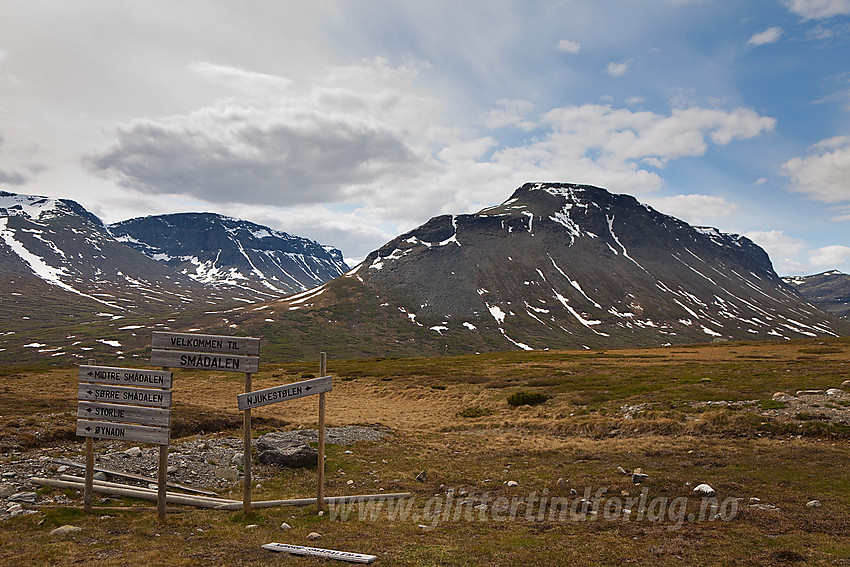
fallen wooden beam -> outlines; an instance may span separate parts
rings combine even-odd
[[[102,493],[112,496],[123,496],[153,501],[158,501],[158,492],[147,489],[121,488],[94,484],[93,490]],[[203,508],[217,509],[224,504],[217,500],[202,497],[172,493],[166,493],[166,503],[190,505]],[[84,489],[84,483],[35,477],[29,480],[37,485],[80,490]],[[229,501],[240,507],[240,501]]]
[[[93,481],[94,485],[117,488],[122,488],[136,490],[158,494],[158,489],[153,489],[146,487],[140,487],[94,479]],[[237,502],[236,500],[221,498],[217,498],[201,496],[190,496],[199,500],[222,503],[228,503]],[[60,475],[59,480],[80,483],[84,483],[86,478],[72,475]],[[167,492],[166,495],[183,496],[188,496],[188,495],[172,492]]]
[[[109,475],[125,478],[142,482],[153,483],[158,483],[158,479],[153,478],[126,472],[112,470],[100,467],[94,467],[94,472],[102,472]],[[218,493],[195,488],[172,482],[167,482],[165,486],[193,493],[216,497]],[[55,463],[82,469],[85,469],[85,465],[71,460],[60,458],[52,458],[51,461]]]
[[[374,500],[388,500],[412,497],[412,493],[387,493],[385,494],[359,495],[332,497],[325,497],[324,500],[326,504],[338,504]],[[318,498],[303,498],[301,499],[296,499],[265,501],[259,501],[250,503],[252,508],[262,508],[292,506],[304,506],[317,505]],[[241,508],[241,503],[236,504],[223,504],[216,509],[227,510],[237,510]]]

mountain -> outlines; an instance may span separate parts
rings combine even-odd
[[[253,278],[241,275],[224,262],[230,251],[223,250],[216,268],[231,275],[231,281],[199,277],[198,272],[182,273],[181,267],[149,257],[114,236],[101,220],[72,200],[0,192],[0,360],[12,363],[53,360],[58,362],[94,356],[123,356],[125,352],[150,346],[150,330],[167,328],[178,320],[191,321],[205,313],[215,313],[219,323],[228,326],[227,312],[240,306],[283,296],[291,291],[322,283],[345,267],[338,251],[329,251],[310,241],[290,236],[293,262],[303,262],[303,271],[290,270],[304,281],[277,288],[256,284],[280,276],[257,259],[254,266],[267,271]],[[233,226],[228,245],[249,250],[258,239],[279,242],[284,237],[264,227],[229,219],[228,226]],[[172,230],[170,234],[181,242],[186,255],[202,259],[208,250],[191,248],[190,244],[203,244],[202,238],[185,222],[182,237]],[[290,268],[280,259],[278,270]],[[309,257],[313,251],[321,255],[316,261]],[[200,224],[197,233],[210,225]],[[196,215],[202,223],[206,215]],[[246,238],[242,242],[234,234]],[[263,238],[264,231],[272,236]]]
[[[825,311],[845,319],[850,319],[850,275],[833,270],[814,275],[806,276],[793,276],[785,277],[782,279],[810,302]]]
[[[505,203],[473,214],[439,216],[387,243],[344,277],[278,303],[277,311],[290,310],[348,331],[350,343],[361,339],[351,336],[365,333],[389,346],[389,351],[442,351],[565,348],[608,348],[741,339],[785,339],[837,335],[847,331],[842,322],[812,306],[777,276],[765,251],[746,238],[692,225],[655,210],[626,195],[616,195],[592,186],[556,183],[539,183],[522,185]],[[399,327],[398,318],[406,319],[406,327]]]
[[[322,246],[316,242],[246,221],[211,213],[180,213],[132,219],[110,225],[109,230],[116,238],[151,258],[162,262],[197,281],[215,287],[233,287],[252,291],[258,297],[278,297],[312,288],[338,276],[348,270],[338,249]]]

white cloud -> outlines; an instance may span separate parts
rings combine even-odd
[[[710,224],[709,220],[725,217],[732,214],[738,210],[739,206],[735,203],[730,202],[723,198],[709,195],[695,194],[656,198],[643,198],[646,202],[658,210],[665,213],[683,220],[691,224],[697,225]]]
[[[827,203],[838,203],[850,201],[850,136],[839,136],[820,141],[809,148],[811,155],[793,158],[784,163],[780,169],[782,174],[789,177],[791,181],[790,190],[808,195],[812,199]]]
[[[783,32],[780,27],[771,27],[754,34],[747,42],[747,46],[759,46],[778,42]]]
[[[772,230],[768,231],[753,231],[744,233],[744,235],[766,250],[777,272],[782,275],[793,274],[805,274],[811,271],[806,261],[800,258],[807,246],[806,241],[789,236],[780,230]]]
[[[624,75],[628,69],[630,65],[631,61],[625,61],[621,62],[610,62],[606,67],[605,72],[611,76],[618,77]]]
[[[580,50],[581,46],[578,42],[564,39],[559,41],[557,45],[557,49],[564,52],[573,54],[577,54]]]
[[[537,125],[525,118],[534,107],[533,103],[523,100],[516,100],[502,99],[496,102],[499,108],[491,109],[485,123],[488,129],[496,129],[511,126],[519,128],[526,131],[532,131]]]
[[[816,267],[823,268],[835,268],[844,264],[850,263],[850,247],[842,245],[832,245],[815,249],[810,252],[809,259],[811,264]]]
[[[804,20],[815,19],[823,19],[841,15],[850,15],[850,0],[785,0],[785,4],[791,12],[802,16]]]

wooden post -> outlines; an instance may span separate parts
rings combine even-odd
[[[93,437],[86,437],[85,450],[85,458],[86,464],[84,490],[84,511],[91,514],[92,510],[93,479],[94,469],[94,458]],[[88,365],[93,366],[95,362],[94,359],[88,359]]]
[[[251,464],[251,410],[250,408],[243,411],[243,435],[244,451],[243,468],[244,472],[243,495],[243,513],[246,515],[251,512]],[[245,393],[252,392],[252,375],[249,373],[245,373]]]
[[[165,521],[166,514],[167,468],[168,445],[160,445],[159,452],[158,477],[158,488],[157,511],[158,516],[161,521]],[[162,371],[168,371],[168,367],[162,367]],[[171,425],[169,420],[169,430]]]
[[[321,512],[326,510],[326,504],[324,494],[325,450],[325,416],[326,394],[323,392],[319,394],[319,413],[318,440],[317,487],[317,511]],[[326,374],[327,355],[323,351],[320,355],[320,365],[319,374],[323,378]]]

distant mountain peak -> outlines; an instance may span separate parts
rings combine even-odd
[[[507,201],[472,214],[438,216],[372,252],[359,268],[346,275],[361,282],[414,323],[466,342],[472,333],[487,335],[493,333],[520,348],[631,346],[705,340],[800,337],[836,334],[831,318],[800,299],[777,276],[766,252],[747,238],[710,227],[696,227],[638,202],[633,196],[614,194],[597,187],[568,183],[527,183],[515,190]]]
[[[176,213],[131,219],[110,225],[109,229],[117,238],[154,259],[166,263],[199,282],[215,286],[234,286],[250,289],[270,297],[290,294],[312,288],[338,276],[348,270],[339,250],[324,246],[314,241],[248,221],[215,213]]]

